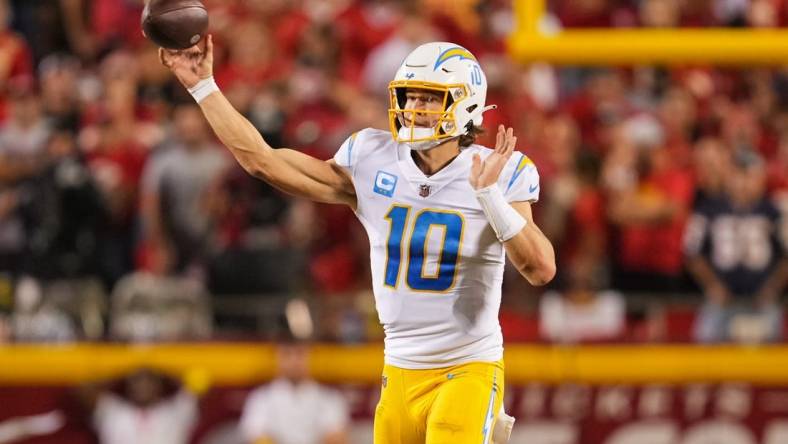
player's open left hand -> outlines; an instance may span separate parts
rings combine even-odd
[[[500,125],[498,131],[496,139],[496,145],[494,151],[483,162],[479,154],[474,154],[470,177],[470,183],[474,189],[483,189],[496,183],[504,167],[511,156],[516,145],[517,139],[513,134],[513,128],[505,129],[504,125]]]
[[[182,84],[187,88],[192,88],[201,80],[211,77],[213,74],[213,47],[212,36],[209,34],[205,40],[204,48],[199,44],[184,50],[172,50],[161,48],[159,50],[159,56],[162,64],[171,70]]]

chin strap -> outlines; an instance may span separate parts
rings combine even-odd
[[[409,146],[411,150],[416,151],[426,151],[444,144],[453,140],[457,139],[462,136],[453,136],[453,137],[437,140],[418,142],[410,143],[404,142]]]
[[[412,150],[419,151],[423,151],[428,150],[452,140],[457,139],[463,135],[458,135],[452,137],[443,139],[409,143],[405,142]],[[473,121],[488,111],[498,109],[497,105],[492,104],[474,112],[469,121],[469,127],[473,125]],[[400,130],[405,129],[404,125]]]

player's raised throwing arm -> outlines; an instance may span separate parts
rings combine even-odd
[[[511,128],[505,131],[502,125],[498,131],[495,151],[483,160],[478,154],[474,156],[470,179],[471,184],[476,191],[477,197],[490,223],[503,245],[509,258],[523,276],[533,285],[543,285],[552,280],[556,272],[555,255],[552,244],[536,225],[533,220],[530,202],[518,202],[508,203],[498,185],[498,180],[504,167],[512,154],[517,140]]]
[[[236,110],[218,89],[213,79],[213,48],[212,37],[208,35],[204,48],[196,46],[184,51],[159,50],[162,64],[169,68],[196,99],[210,125],[221,141],[232,153],[241,166],[248,172],[287,193],[317,201],[329,203],[343,203],[355,208],[356,198],[351,177],[332,161],[325,162],[294,150],[286,149],[272,149],[252,124]]]

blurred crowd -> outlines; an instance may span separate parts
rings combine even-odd
[[[387,85],[404,56],[421,43],[445,39],[465,46],[479,58],[489,80],[488,102],[499,106],[485,115],[485,128],[510,125],[541,173],[542,193],[534,214],[557,250],[559,276],[544,297],[512,274],[504,289],[503,323],[508,339],[528,338],[528,313],[539,313],[539,336],[551,340],[670,339],[670,327],[660,302],[703,306],[685,338],[708,341],[780,339],[783,321],[780,301],[788,275],[788,70],[779,68],[738,69],[703,67],[558,68],[543,64],[519,66],[507,58],[505,40],[515,25],[510,2],[499,0],[206,0],[216,47],[215,78],[225,94],[274,147],[294,147],[322,159],[330,158],[348,134],[365,127],[387,128]],[[156,48],[142,36],[139,26],[143,0],[0,0],[0,312],[0,339],[45,340],[101,339],[140,340],[206,338],[214,334],[211,307],[232,307],[238,297],[251,295],[257,300],[304,295],[316,305],[319,338],[352,341],[380,338],[372,301],[366,236],[350,210],[293,199],[246,175],[214,138],[192,99],[159,62]],[[788,19],[788,2],[781,0],[549,0],[549,22],[561,27],[610,26],[696,26],[777,27]],[[248,314],[259,310],[245,305],[234,311]],[[479,142],[494,144],[489,130]]]
[[[788,22],[788,4],[783,0],[575,0],[547,0],[561,27],[660,27],[664,28],[687,27],[742,27],[767,28],[784,27]]]

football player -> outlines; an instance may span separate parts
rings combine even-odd
[[[161,60],[192,94],[215,132],[247,172],[290,194],[322,202],[344,204],[352,208],[368,233],[374,292],[379,318],[385,330],[385,358],[381,398],[375,413],[374,440],[376,444],[490,443],[493,427],[502,410],[504,380],[503,341],[498,319],[505,255],[531,284],[544,285],[555,275],[554,248],[532,220],[531,206],[539,197],[539,179],[535,165],[522,153],[513,154],[517,139],[511,129],[499,128],[494,150],[474,144],[486,107],[486,77],[476,58],[464,48],[448,42],[427,43],[413,51],[402,64],[390,85],[389,130],[365,128],[349,137],[331,160],[325,162],[291,149],[273,149],[220,92],[212,76],[212,41],[209,35],[204,48],[196,47],[183,51],[160,50]]]

